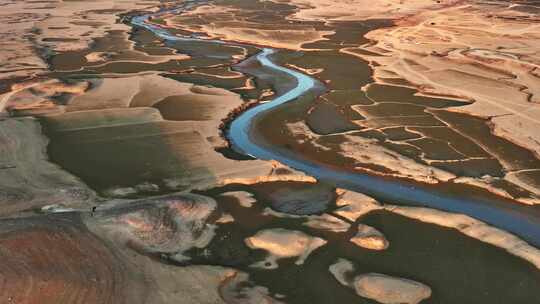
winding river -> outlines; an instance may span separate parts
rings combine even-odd
[[[251,108],[239,115],[231,124],[227,135],[235,149],[259,159],[270,160],[276,160],[292,168],[339,187],[364,193],[381,201],[402,204],[428,207],[453,212],[465,214],[497,227],[516,234],[533,245],[540,247],[540,209],[519,204],[515,202],[492,196],[472,196],[465,192],[456,193],[445,190],[443,186],[421,184],[395,178],[391,178],[360,173],[343,171],[318,164],[306,159],[292,151],[277,150],[262,144],[254,133],[254,122],[265,113],[285,103],[293,102],[299,97],[309,92],[321,83],[317,80],[298,71],[281,66],[272,61],[272,55],[278,51],[270,48],[265,48],[254,57],[263,66],[278,72],[285,73],[296,80],[296,85],[291,89],[270,101]],[[160,38],[171,41],[185,40],[203,40],[210,43],[227,43],[220,40],[212,40],[173,35],[165,29],[147,22],[150,15],[133,17],[131,23],[151,31]],[[201,3],[196,1],[187,2],[180,8],[168,12],[178,13]]]

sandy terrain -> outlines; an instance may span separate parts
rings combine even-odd
[[[357,0],[276,0],[272,0],[281,3],[291,3],[300,9],[293,15],[293,19],[317,21],[323,20],[336,21],[366,20],[369,19],[395,19],[411,15],[421,11],[436,9],[446,6],[459,1],[455,0],[434,1],[432,0],[411,0],[407,1],[397,0],[379,0],[375,1]]]
[[[172,160],[181,159],[190,164],[189,174],[184,166],[167,168],[149,181],[135,173],[127,179],[136,177],[136,183],[115,188],[100,189],[116,196],[137,193],[136,185],[140,184],[141,191],[148,190],[144,183],[160,180],[171,189],[190,187],[203,187],[228,180],[262,180],[274,170],[274,164],[256,161],[240,163],[226,158],[214,150],[226,146],[220,135],[219,126],[229,113],[243,103],[239,96],[223,89],[200,87],[155,75],[117,78],[91,79],[67,85],[56,81],[48,81],[30,86],[22,86],[21,91],[15,91],[6,100],[6,109],[18,115],[40,115],[53,141],[49,148],[56,152],[52,156],[71,155],[77,158],[71,164],[69,159],[61,164],[95,186],[92,180],[96,179],[112,181],[112,186],[126,176],[122,173],[136,165],[141,159],[135,155],[126,158],[119,168],[117,180],[112,174],[106,178],[98,171],[113,164],[107,162],[108,147],[118,142],[124,143],[125,148],[142,152],[139,142],[143,138],[169,137],[169,141],[156,141],[160,144],[148,147],[145,153],[160,153],[155,159],[157,168],[163,157]],[[29,156],[25,162],[23,158],[15,158],[15,154],[45,154],[46,142],[36,121],[31,119],[3,121],[5,141],[42,139],[43,145],[13,144],[13,151],[5,150],[6,174],[20,174],[21,178],[31,173],[41,175],[35,164],[27,163],[30,158],[45,162],[46,156]],[[59,105],[54,98],[59,94],[65,94],[69,101],[66,105]],[[175,114],[174,109],[183,109],[184,119]],[[32,132],[25,136],[15,136],[12,132]],[[22,169],[27,165],[34,168],[31,172]],[[133,127],[139,131],[135,137],[132,133]],[[19,166],[9,159],[19,159]],[[45,186],[40,184],[41,191],[47,191]],[[42,201],[50,200],[44,196],[39,196]],[[86,162],[94,162],[94,166],[87,166]],[[17,123],[29,128],[16,127]],[[73,186],[78,184],[71,177]],[[3,191],[12,188],[5,185]],[[15,186],[21,183],[13,180]],[[50,204],[59,203],[53,199]],[[54,183],[54,178],[46,183]],[[92,150],[85,149],[91,145]],[[80,163],[81,157],[86,160]]]
[[[280,229],[264,230],[259,232],[255,235],[246,239],[245,241],[248,247],[255,249],[261,249],[266,250],[269,254],[265,261],[258,262],[252,266],[268,269],[273,269],[279,267],[277,262],[279,259],[297,257],[295,264],[300,265],[306,260],[313,251],[320,247],[325,245],[327,242],[323,239],[311,236],[299,231],[292,231],[278,228]]]
[[[0,245],[2,258],[10,263],[0,267],[2,277],[0,297],[4,303],[45,303],[178,303],[179,298],[184,303],[261,303],[262,299],[272,300],[266,288],[252,284],[248,274],[228,267],[196,265],[181,267],[159,262],[152,254],[170,255],[179,258],[185,249],[203,245],[213,237],[213,233],[202,233],[213,229],[208,220],[209,213],[216,204],[212,199],[200,196],[184,195],[145,201],[134,201],[126,203],[113,202],[93,213],[63,213],[23,219],[0,220]]]
[[[310,302],[317,303],[351,303],[362,297],[385,303],[417,303],[425,299],[457,299],[454,303],[465,302],[453,290],[462,289],[475,297],[518,297],[497,286],[513,287],[522,299],[537,291],[536,269],[540,268],[540,251],[519,238],[467,216],[428,209],[384,204],[363,194],[334,188],[276,162],[243,158],[229,148],[221,133],[224,123],[251,101],[291,87],[287,79],[253,79],[229,68],[254,50],[241,47],[176,42],[175,48],[141,30],[128,33],[129,27],[116,21],[118,14],[138,8],[154,8],[156,2],[102,1],[44,1],[7,2],[0,18],[20,21],[7,31],[19,38],[8,49],[21,48],[20,57],[8,57],[2,85],[0,107],[0,161],[0,256],[7,262],[0,266],[0,303],[220,303],[229,304]],[[384,17],[401,18],[448,5],[448,1],[409,1],[406,6],[396,1],[313,1],[311,5],[293,0],[299,11],[281,1],[263,1],[264,15],[251,0],[223,6],[205,5],[183,16],[165,16],[151,22],[214,37],[297,50],[314,41],[342,44],[322,36],[338,33],[316,22],[294,22],[290,19],[359,20]],[[351,127],[361,126],[413,142],[425,140],[432,133],[421,126],[385,126],[379,114],[399,106],[390,103],[367,103],[344,107],[323,106],[309,111],[316,118],[306,121],[285,121],[288,131],[326,152],[336,148],[315,130],[322,113],[331,112],[337,120],[345,111],[352,122],[338,122],[318,131],[345,139],[337,143],[338,156],[348,158],[358,171],[381,174],[368,169],[386,167],[385,175],[431,183],[453,180],[457,175],[430,166],[430,154],[423,163],[381,145],[374,139],[351,134]],[[329,65],[310,69],[298,63],[297,68],[318,76],[333,90],[361,90],[353,64],[361,51],[356,47],[340,53],[339,49],[314,55],[314,61]],[[507,161],[509,180],[530,189],[536,169]],[[19,83],[12,77],[31,77],[46,70],[43,58],[51,59],[52,76]],[[531,73],[507,80],[512,90],[521,76],[528,85],[535,81]],[[376,76],[406,77],[379,68]],[[501,76],[499,72],[481,69],[486,78]],[[36,51],[57,55],[49,58]],[[420,109],[400,106],[410,112]],[[174,52],[185,49],[189,56]],[[366,44],[373,52],[382,50]],[[533,91],[533,85],[520,91]],[[472,294],[486,289],[493,292]],[[464,57],[485,56],[473,53]]]
[[[104,36],[107,31],[114,30],[129,30],[128,26],[121,23],[115,23],[118,19],[117,14],[126,12],[136,9],[155,9],[159,2],[151,0],[142,2],[107,0],[90,1],[72,1],[52,0],[50,1],[7,1],[1,4],[0,21],[3,25],[0,31],[0,40],[3,46],[0,52],[0,65],[1,79],[16,77],[31,77],[47,70],[47,63],[43,60],[48,56],[59,51],[87,49],[93,38]]]
[[[257,11],[251,10],[248,8],[240,9],[225,5],[218,5],[210,4],[201,6],[186,14],[179,16],[164,17],[168,26],[194,32],[202,32],[210,38],[216,38],[231,41],[238,41],[258,45],[266,45],[278,48],[301,49],[302,44],[323,39],[325,35],[332,34],[334,31],[328,31],[319,30],[313,25],[300,23],[278,24],[271,22],[262,22],[259,20],[253,19],[252,15],[256,15]],[[273,9],[270,2],[267,9]],[[206,20],[206,22],[201,22],[201,20]]]
[[[425,12],[399,22],[396,28],[376,30],[367,35],[377,43],[364,48],[374,52],[380,49],[383,56],[364,56],[383,65],[376,69],[376,76],[384,81],[384,74],[389,73],[404,78],[420,87],[423,91],[465,97],[475,101],[472,105],[455,109],[475,115],[492,118],[495,134],[508,137],[524,146],[539,150],[540,146],[537,132],[533,132],[537,123],[539,78],[536,72],[539,63],[538,52],[540,37],[537,33],[539,27],[533,15],[507,8],[503,5],[497,6],[484,7],[478,4],[455,7],[433,12]]]
[[[328,159],[335,165],[332,153],[344,157],[343,161],[353,159],[358,171],[404,177],[426,182],[451,181],[470,184],[526,204],[539,204],[540,167],[536,93],[538,85],[536,51],[537,23],[528,8],[517,5],[510,9],[504,4],[486,4],[443,1],[439,4],[416,1],[403,3],[380,1],[370,4],[370,8],[396,20],[396,25],[371,31],[365,28],[367,42],[351,21],[333,21],[337,11],[344,15],[355,9],[345,9],[350,2],[320,2],[303,6],[293,16],[306,14],[314,9],[332,12],[309,19],[312,25],[318,20],[330,21],[324,25],[316,25],[320,30],[333,29],[336,34],[328,34],[316,42],[303,44],[304,56],[287,60],[287,66],[313,75],[325,83],[330,91],[306,109],[305,124],[296,121],[297,117],[290,116],[287,128],[297,141],[294,149],[309,150],[315,160]],[[272,125],[264,135],[279,144],[289,140],[271,131],[285,126],[268,118],[263,125]],[[194,15],[211,19],[221,13],[211,6]],[[367,60],[373,69],[376,83],[371,83],[371,72],[359,58]],[[354,20],[370,19],[358,12]],[[290,106],[289,111],[299,111],[300,106]],[[186,18],[185,23],[199,24]],[[334,145],[339,137],[341,145]],[[253,43],[257,43],[256,38],[249,38]],[[371,11],[369,16],[379,16]],[[287,115],[283,109],[279,115]]]
[[[456,96],[473,101],[472,105],[453,108],[453,110],[488,119],[493,134],[507,139],[514,143],[531,150],[538,157],[540,153],[540,107],[538,93],[540,81],[538,73],[540,37],[537,33],[540,25],[537,16],[518,9],[517,5],[509,8],[506,4],[472,4],[431,11],[427,11],[399,21],[396,27],[372,31],[366,36],[375,42],[361,48],[372,53],[355,53],[359,56],[372,62],[377,80],[383,83],[398,78],[404,78],[423,92],[428,93]],[[500,160],[506,172],[507,179],[538,195],[538,180],[534,178],[540,168],[535,166],[527,168],[516,166],[515,162],[505,161],[505,156],[477,141],[479,145],[483,146],[493,155]]]
[[[336,263],[330,266],[329,270],[340,283],[355,289],[356,293],[362,297],[372,299],[384,304],[395,304],[399,303],[412,304],[416,304],[430,297],[432,293],[431,288],[422,283],[410,280],[377,273],[368,273],[359,275],[350,280],[346,277],[354,270],[354,266],[351,262],[344,259],[339,259]]]
[[[440,181],[447,181],[455,177],[452,173],[421,164],[410,158],[397,153],[379,145],[377,141],[373,139],[368,139],[356,136],[351,136],[345,135],[344,141],[340,145],[338,154],[342,155],[354,160],[355,169],[376,174],[381,174],[376,171],[367,169],[362,167],[363,164],[381,166],[392,171],[383,174],[407,178],[428,183],[437,183]],[[302,140],[313,143],[321,149],[333,150],[320,141],[325,137],[314,133],[302,122],[287,125],[290,132]]]
[[[384,236],[381,232],[374,228],[367,225],[360,224],[358,227],[358,232],[350,241],[361,247],[368,249],[375,250],[383,250],[388,248],[389,244],[388,240]]]
[[[49,140],[43,135],[41,126],[35,118],[0,120],[0,143],[2,147],[0,151],[0,206],[0,217],[11,216],[18,214],[22,211],[54,204],[69,207],[84,207],[89,208],[96,198],[96,194],[76,177],[64,171],[56,165],[49,162],[46,150]]]
[[[375,210],[385,210],[421,221],[455,229],[472,238],[503,248],[513,255],[518,256],[532,263],[536,268],[540,269],[540,250],[528,244],[510,233],[486,224],[469,216],[420,207],[413,207],[399,206],[388,204],[383,205],[376,201],[372,198],[362,194],[350,191],[337,190],[341,193],[341,198],[336,202],[340,208],[335,213],[350,220],[354,221]]]
[[[262,180],[264,176],[270,175],[274,167],[270,162],[252,161],[240,162],[226,158],[214,150],[226,146],[218,131],[220,123],[229,113],[242,104],[242,100],[235,94],[222,89],[199,87],[155,75],[106,79],[94,83],[94,87],[85,94],[74,98],[65,108],[65,114],[49,115],[42,118],[53,139],[51,148],[53,156],[64,158],[62,164],[91,184],[96,185],[110,195],[119,196],[136,193],[146,183],[159,183],[170,189],[202,188],[236,179],[251,179]],[[138,152],[131,155],[126,155],[123,162],[113,164],[108,160],[116,151],[115,146]],[[155,173],[149,177],[144,167],[138,170],[136,164],[144,160],[148,167],[153,167]],[[118,169],[117,174],[110,174],[106,177],[100,171],[115,165]],[[117,188],[104,188],[98,184],[108,180],[109,186],[117,184]],[[74,160],[68,155],[76,150],[80,151]],[[94,162],[94,166],[88,167],[85,162]],[[131,184],[122,184],[124,180],[132,180]],[[147,146],[145,140],[155,144]],[[124,87],[122,91],[117,90],[118,86]],[[131,172],[130,176],[126,176],[124,172]],[[80,158],[86,159],[81,165]],[[176,112],[183,113],[181,118]]]

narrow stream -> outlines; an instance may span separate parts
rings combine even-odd
[[[270,48],[264,48],[255,58],[264,67],[292,76],[297,81],[296,86],[272,100],[249,109],[240,115],[232,122],[227,135],[234,148],[259,159],[270,160],[276,160],[292,168],[339,187],[360,192],[385,202],[422,206],[453,212],[465,214],[515,234],[534,245],[540,247],[540,210],[504,199],[477,197],[470,197],[465,193],[449,193],[440,186],[429,185],[391,178],[360,173],[341,171],[312,162],[293,152],[269,148],[260,142],[254,134],[254,124],[263,114],[288,102],[293,102],[298,98],[316,87],[320,83],[313,78],[298,71],[278,65],[271,60],[271,55],[278,51]],[[145,15],[132,18],[132,24],[149,30],[162,39],[173,41],[178,40],[197,40],[215,43],[227,43],[220,40],[212,40],[172,35],[166,29],[145,22],[151,15]],[[185,3],[182,7],[168,12],[179,13],[200,3],[196,1]]]

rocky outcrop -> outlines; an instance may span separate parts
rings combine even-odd
[[[90,220],[94,225],[99,224],[98,228],[104,233],[113,237],[119,243],[134,249],[144,254],[163,256],[180,263],[187,262],[190,258],[183,254],[188,250],[194,248],[203,248],[208,245],[214,235],[214,225],[208,223],[208,219],[216,208],[216,202],[208,197],[190,194],[183,194],[133,202],[116,206],[112,209],[98,209],[96,217]]]
[[[340,258],[336,263],[330,266],[329,270],[341,284],[354,289],[359,296],[366,298],[371,299],[383,304],[416,304],[431,297],[431,288],[424,284],[412,280],[375,273],[369,273],[353,276],[354,266],[351,262]]]
[[[0,218],[21,211],[55,204],[69,207],[90,208],[96,199],[95,193],[74,176],[62,170],[57,166],[49,162],[46,150],[49,140],[43,135],[41,126],[37,120],[32,118],[22,118],[16,119],[0,120],[0,179]]]
[[[31,77],[47,71],[46,57],[52,53],[70,50],[79,50],[87,48],[94,38],[105,36],[108,31],[121,30],[129,30],[128,26],[118,21],[117,15],[136,9],[156,9],[160,2],[153,0],[142,2],[128,2],[112,0],[100,0],[91,2],[69,1],[51,1],[43,2],[21,1],[23,2],[13,1],[2,3],[2,10],[0,14],[0,22],[4,25],[0,31],[0,44],[4,45],[0,52],[0,79]]]
[[[350,241],[359,246],[367,249],[376,250],[383,250],[389,247],[389,242],[385,237],[380,231],[370,226],[362,224],[358,224],[358,230],[356,234]]]
[[[278,267],[277,261],[280,259],[297,257],[295,264],[300,265],[306,260],[313,251],[327,243],[328,242],[320,238],[311,236],[299,231],[288,230],[280,228],[260,231],[253,236],[246,239],[245,242],[247,246],[253,249],[262,249],[268,252],[269,255],[266,260],[255,264],[253,266],[262,268],[273,269]]]
[[[94,235],[87,230],[76,214],[60,216],[56,215],[30,219],[0,221],[0,256],[3,262],[0,267],[0,303],[42,304],[77,303],[144,303],[146,295],[143,277],[131,272],[130,268],[106,245]]]
[[[358,276],[354,279],[354,286],[356,291],[360,296],[375,300],[384,304],[416,304],[431,296],[431,289],[427,286],[421,283],[411,280],[374,273],[371,273]]]

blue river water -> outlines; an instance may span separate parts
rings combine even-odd
[[[276,160],[290,167],[303,172],[318,179],[326,181],[342,188],[360,192],[386,202],[428,207],[453,212],[465,214],[502,229],[516,234],[534,246],[540,247],[540,214],[538,209],[502,199],[481,197],[471,197],[464,193],[449,193],[445,191],[440,191],[436,186],[417,183],[384,177],[340,170],[315,163],[291,151],[278,150],[258,143],[253,131],[254,122],[264,113],[285,103],[292,102],[316,87],[319,82],[309,76],[299,72],[276,64],[269,58],[277,51],[269,48],[265,48],[255,56],[257,60],[265,67],[288,74],[296,80],[296,86],[272,100],[249,109],[238,116],[231,124],[227,135],[234,148],[259,159],[268,160]],[[144,22],[150,17],[146,15],[133,18],[131,23],[151,31],[160,38],[171,41],[187,41],[193,40],[202,41],[198,38],[172,35],[166,29]],[[225,43],[224,41],[203,39],[201,40],[213,43]]]

